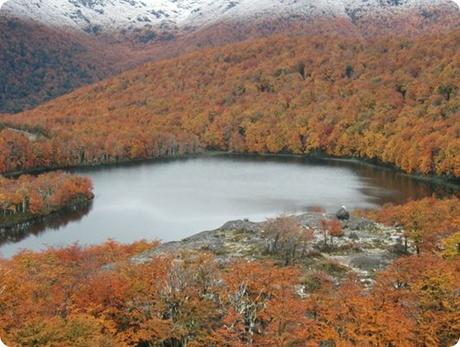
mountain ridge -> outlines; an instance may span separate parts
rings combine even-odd
[[[441,6],[449,6],[453,9],[454,3],[449,0],[324,0],[317,1],[307,0],[223,0],[216,1],[202,0],[129,0],[54,0],[44,1],[10,0],[3,6],[2,11],[4,16],[33,20],[48,26],[65,28],[96,35],[105,34],[114,35],[139,32],[156,32],[154,31],[181,33],[194,32],[219,23],[238,22],[250,20],[270,19],[301,20],[316,18],[344,18],[353,21],[368,15],[377,16],[394,16],[409,10],[428,10]]]
[[[110,20],[110,13],[101,6],[110,2],[112,7],[120,3],[135,8],[140,2],[136,0],[35,0],[28,2],[24,0],[10,0],[0,10],[0,48],[0,64],[5,67],[0,72],[0,112],[19,112],[66,93],[80,86],[92,83],[147,62],[176,57],[187,52],[234,43],[257,37],[266,37],[275,34],[288,34],[294,36],[325,34],[371,38],[389,35],[412,36],[430,32],[449,31],[460,26],[460,11],[452,1],[440,0],[433,2],[426,0],[374,0],[365,2],[356,0],[314,2],[310,0],[295,1],[259,0],[251,3],[251,11],[241,16],[228,14],[242,12],[248,6],[248,0],[225,0],[214,2],[210,9],[205,6],[200,13],[221,13],[208,20],[199,20],[198,11],[187,18],[200,4],[208,4],[209,0],[187,0],[175,1],[163,0],[158,3],[184,7],[181,12],[173,9],[158,18],[156,23],[136,20],[135,26],[126,19],[131,15],[124,15],[116,30],[109,31],[97,19],[106,16]],[[164,18],[173,14],[180,23]],[[86,14],[86,10],[98,14],[94,18]],[[77,12],[82,14],[74,20],[70,18]],[[226,11],[221,10],[223,5],[232,6]],[[285,9],[273,16],[274,9]],[[47,16],[55,18],[51,23],[46,20]],[[146,6],[140,8],[144,13],[148,3],[143,2]],[[316,3],[315,10],[307,6]],[[60,9],[61,2],[69,5]],[[63,25],[58,18],[64,18]]]

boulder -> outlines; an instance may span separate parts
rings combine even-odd
[[[346,208],[347,207],[343,206],[336,212],[336,216],[338,219],[343,221],[351,219],[350,218],[350,214]]]

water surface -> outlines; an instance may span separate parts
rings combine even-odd
[[[85,210],[56,217],[45,223],[39,224],[24,232],[9,235],[1,240],[0,252],[5,256],[10,256],[22,249],[42,249],[48,246],[63,246],[78,242],[82,244],[93,244],[112,239],[122,242],[130,242],[142,239],[167,241],[180,239],[201,231],[216,228],[230,220],[246,218],[257,222],[284,213],[302,213],[313,207],[319,206],[333,212],[343,205],[350,209],[375,207],[390,202],[399,202],[431,195],[441,188],[430,182],[417,180],[391,170],[345,161],[311,159],[296,157],[279,157],[219,156],[215,155],[189,159],[146,163],[127,166],[77,170],[73,172],[91,177],[94,184],[96,197],[91,207]]]

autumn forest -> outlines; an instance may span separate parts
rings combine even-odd
[[[111,240],[99,245],[50,246],[44,251],[23,250],[11,257],[0,258],[0,337],[8,346],[99,347],[125,346],[146,347],[244,346],[317,347],[367,346],[404,347],[454,346],[460,335],[460,28],[450,28],[407,35],[344,35],[331,31],[306,35],[279,33],[185,53],[153,61],[92,84],[123,69],[116,64],[116,53],[91,57],[75,43],[57,35],[56,51],[70,52],[48,64],[48,52],[42,51],[43,56],[22,54],[22,45],[9,41],[10,50],[0,53],[21,65],[13,82],[0,72],[0,92],[9,88],[0,98],[8,111],[28,110],[0,116],[0,235],[23,229],[44,218],[88,207],[99,191],[88,176],[71,172],[76,169],[90,170],[104,166],[116,169],[130,163],[175,159],[216,152],[239,155],[278,155],[355,160],[416,179],[450,185],[448,192],[398,204],[335,213],[318,206],[306,208],[301,216],[284,215],[254,223],[246,220],[213,231],[212,237],[192,235],[178,246],[152,239],[126,244]],[[29,98],[21,92],[21,80],[33,77],[35,98]],[[13,29],[25,36],[27,31],[11,22]],[[49,33],[39,31],[40,40],[47,40]],[[21,105],[7,98],[21,96]],[[64,79],[71,70],[74,82]],[[67,94],[53,98],[83,84]]]
[[[1,261],[1,334],[13,346],[245,346],[448,346],[456,341],[460,328],[458,291],[459,275],[458,246],[460,231],[460,205],[458,200],[439,201],[428,199],[402,207],[389,207],[373,213],[375,218],[391,223],[402,223],[413,238],[420,241],[418,254],[404,256],[378,274],[371,288],[365,287],[355,275],[344,278],[339,285],[327,271],[308,271],[300,259],[286,266],[279,256],[273,254],[267,258],[249,262],[243,259],[220,264],[210,252],[184,253],[178,257],[158,256],[147,262],[136,263],[131,260],[134,255],[158,245],[143,242],[125,246],[112,242],[84,249],[78,246],[61,249],[51,249],[43,253],[23,252],[12,259]],[[291,237],[286,232],[291,228],[279,229],[287,223],[277,223],[270,228],[281,232],[278,241]],[[267,241],[273,242],[277,233],[269,233]],[[443,239],[435,245],[429,241]]]
[[[354,156],[391,164],[409,173],[434,174],[455,178],[460,176],[459,152],[460,148],[458,115],[459,111],[459,31],[446,35],[422,37],[417,39],[383,39],[373,42],[331,37],[286,38],[278,37],[190,54],[182,58],[151,64],[90,87],[86,87],[23,114],[2,117],[0,171],[4,172],[83,165],[149,158],[194,152],[203,148],[237,152],[274,153],[304,153],[323,152],[329,155],[347,157]],[[37,135],[34,139],[13,130],[22,129]]]

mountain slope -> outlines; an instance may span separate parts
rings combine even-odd
[[[288,33],[292,35],[312,35],[330,33],[347,36],[362,37],[378,37],[390,34],[413,36],[422,33],[448,30],[460,25],[460,12],[453,2],[448,0],[321,0],[222,0],[218,1],[202,0],[143,0],[9,0],[0,10],[0,83],[0,112],[15,112],[30,108],[50,99],[66,93],[82,85],[88,84],[148,61],[174,57],[186,52],[280,33]]]
[[[77,36],[65,33],[32,23],[26,23],[15,20],[0,20],[0,61],[2,66],[0,70],[0,111],[16,112],[24,108],[29,108],[84,84],[89,83],[108,75],[112,70],[109,64],[115,62],[110,57],[90,48],[94,43],[87,39],[83,40]]]
[[[86,87],[19,115],[0,118],[11,127],[32,131],[40,130],[48,137],[33,141],[6,130],[0,135],[0,166],[5,171],[34,168],[100,164],[193,152],[203,147],[225,151],[267,153],[313,153],[319,151],[335,156],[355,156],[392,164],[407,172],[443,175],[453,178],[460,176],[460,30],[446,34],[430,35],[414,38],[389,38],[370,40],[337,36],[292,37],[278,36],[196,52],[174,59],[151,63],[95,85]]]

